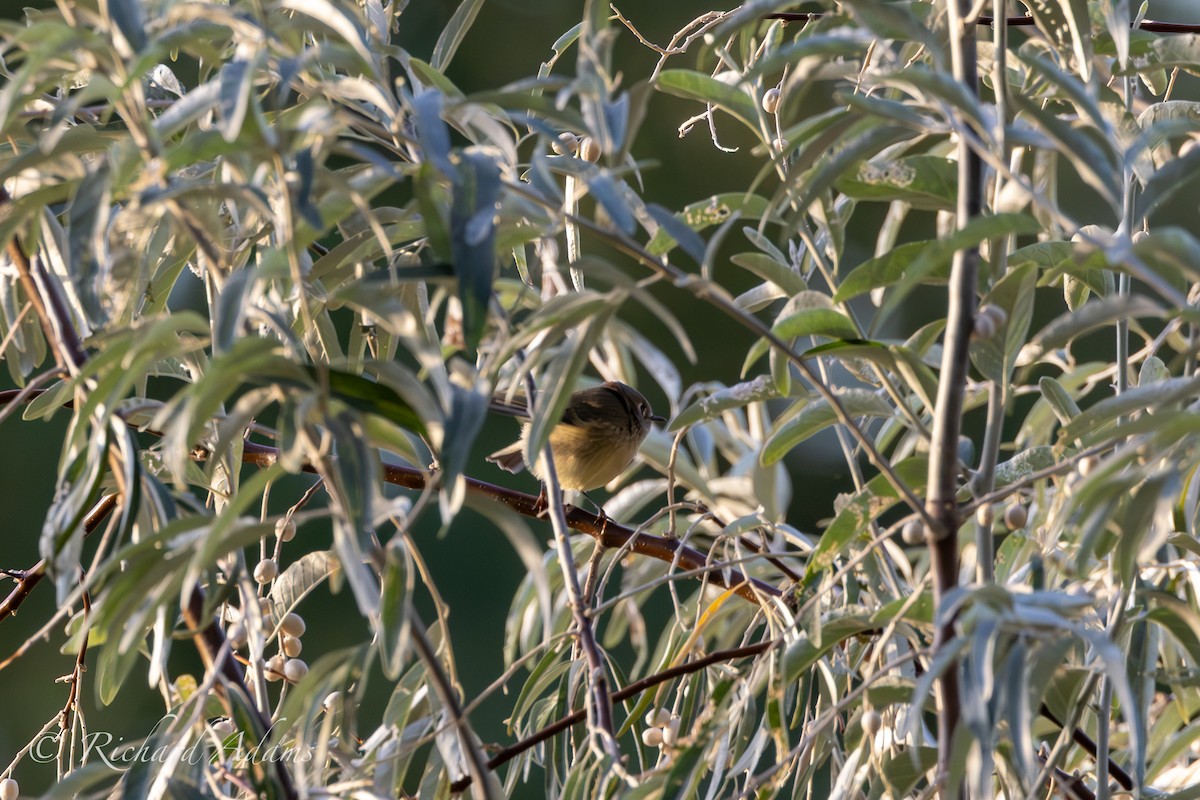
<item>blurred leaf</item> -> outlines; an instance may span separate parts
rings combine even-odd
[[[1017,362],[1018,366],[1035,363],[1045,353],[1068,344],[1075,339],[1097,328],[1108,325],[1118,320],[1139,317],[1160,317],[1164,313],[1159,305],[1143,295],[1122,296],[1114,295],[1086,304],[1076,311],[1065,313],[1054,319],[1033,337],[1019,355]]]
[[[979,339],[972,343],[970,354],[973,362],[983,375],[990,380],[1006,386],[1019,353],[1025,342],[1032,317],[1037,270],[1031,263],[1010,270],[1002,277],[985,297],[981,306],[993,305],[1005,311],[1005,323],[996,327],[995,334],[987,338]]]
[[[1119,180],[1117,160],[1110,145],[1101,138],[1101,134],[1093,129],[1075,126],[1070,122],[1043,108],[1041,102],[1032,100],[1014,92],[1012,96],[1015,107],[1033,120],[1039,131],[1043,132],[1053,140],[1057,152],[1073,166],[1080,177],[1090,186],[1111,206],[1118,203]]]
[[[1091,74],[1092,36],[1087,0],[1023,0],[1023,4],[1047,39],[1061,50],[1066,50],[1073,54],[1072,68],[1080,70],[1085,79]]]
[[[1170,159],[1156,170],[1137,197],[1137,209],[1134,213],[1140,217],[1149,216],[1177,196],[1179,192],[1188,190],[1200,177],[1200,149],[1194,149],[1187,154]]]
[[[1041,226],[1033,217],[1023,214],[1000,213],[993,215],[976,216],[959,229],[948,236],[937,240],[923,250],[908,266],[891,291],[887,293],[873,326],[877,326],[880,320],[888,318],[908,297],[913,288],[926,281],[928,274],[953,261],[954,253],[960,250],[977,247],[985,241],[1005,236],[1039,233]]]
[[[1150,384],[1170,378],[1170,373],[1166,366],[1161,359],[1156,356],[1149,356],[1143,362],[1140,368],[1138,378],[1137,385],[1141,386]]]
[[[749,252],[735,255],[730,258],[731,262],[736,265],[742,267],[766,281],[774,284],[782,290],[786,297],[808,289],[807,283],[793,268],[765,254]]]
[[[752,403],[775,399],[780,397],[773,383],[764,376],[760,376],[750,381],[741,383],[730,387],[717,389],[710,394],[692,403],[679,413],[669,424],[668,430],[673,432],[688,426],[714,419],[727,410],[744,407]]]
[[[485,329],[496,269],[494,216],[500,190],[500,174],[498,165],[482,152],[470,150],[463,153],[455,181],[450,226],[452,261],[458,280],[458,295],[462,304],[464,336],[467,348],[472,352],[478,347]]]
[[[361,60],[361,67],[372,68],[375,63],[367,46],[367,37],[357,21],[349,14],[344,6],[335,4],[329,0],[280,0],[280,7],[303,13],[322,25],[326,26],[351,47]]]
[[[1007,235],[1036,233],[1040,227],[1032,218],[1022,214],[999,214],[976,218],[964,228],[943,239],[903,244],[882,255],[864,261],[843,278],[834,295],[835,302],[841,302],[880,287],[901,285],[896,292],[888,294],[884,308],[894,308],[916,284],[929,280],[947,278],[954,251],[967,247],[975,246],[988,239]]]
[[[447,525],[462,507],[464,489],[461,478],[465,471],[472,447],[485,421],[490,398],[477,390],[469,390],[451,384],[451,407],[446,419],[439,457],[441,502],[440,507],[443,525]]]
[[[306,553],[286,567],[282,573],[273,581],[268,595],[272,606],[272,615],[279,619],[295,610],[303,598],[328,579],[340,568],[337,559],[331,550],[320,550]]]
[[[1146,59],[1141,62],[1133,62],[1134,69],[1141,72],[1165,68],[1178,67],[1194,74],[1200,72],[1200,33],[1180,33],[1167,36],[1155,36],[1152,41]]]
[[[957,163],[946,158],[928,155],[916,155],[879,162],[865,161],[859,165],[857,173],[843,177],[835,184],[838,190],[855,199],[873,201],[905,201],[915,208],[928,210],[953,209],[956,202],[958,181]]]
[[[867,532],[872,522],[899,501],[899,497],[885,475],[876,475],[857,493],[843,501],[832,523],[826,528],[809,560],[805,573],[807,581],[831,566],[838,556],[843,554],[850,543]],[[926,457],[912,457],[893,465],[895,472],[904,483],[919,495],[925,485],[928,462]]]
[[[789,644],[785,652],[783,664],[785,682],[790,683],[835,647],[851,637],[876,629],[878,624],[867,609],[859,607],[847,607],[822,616],[819,627],[819,634],[815,636],[804,631],[800,632],[795,641]]]
[[[816,398],[807,404],[795,418],[776,428],[767,438],[763,445],[760,462],[764,467],[776,463],[796,446],[817,432],[838,422],[836,412],[824,398]],[[837,399],[851,418],[862,417],[892,418],[896,413],[887,399],[872,391],[860,389],[845,389],[837,393]]]
[[[660,244],[660,248],[665,248],[664,253],[669,251],[676,243],[694,261],[698,264],[704,264],[706,246],[703,239],[690,227],[667,209],[655,204],[651,203],[646,205],[645,210],[658,223],[660,232],[665,231],[666,235]]]
[[[851,169],[859,169],[864,162],[889,146],[913,137],[913,132],[906,128],[884,125],[871,125],[857,135],[837,143],[820,158],[800,183],[802,190],[796,201],[796,207],[805,208],[822,192]]]
[[[827,356],[841,360],[847,368],[858,372],[860,368],[856,361],[863,360],[879,368],[898,373],[903,379],[908,388],[916,394],[924,405],[932,412],[937,391],[937,381],[934,373],[921,357],[908,346],[900,345],[888,345],[880,342],[859,339],[851,341],[834,341],[805,350],[804,356]]]
[[[635,228],[635,220],[634,213],[629,206],[623,192],[623,183],[619,184],[608,173],[601,171],[590,177],[587,182],[588,190],[604,208],[616,229],[626,235],[631,235]]]
[[[39,556],[46,561],[46,574],[54,580],[58,602],[63,603],[70,592],[78,586],[84,533],[83,518],[99,498],[107,459],[108,443],[107,428],[92,430],[92,438],[81,451],[76,453],[61,467],[56,483],[54,500],[47,512],[38,542]]]
[[[448,129],[442,117],[443,96],[439,91],[430,89],[420,92],[413,97],[412,104],[415,117],[416,133],[425,159],[431,163],[445,176],[455,176],[455,169],[449,158],[451,143]]]
[[[98,296],[100,276],[98,244],[106,235],[111,213],[111,171],[106,159],[88,165],[86,178],[79,183],[68,209],[68,235],[66,261],[71,264],[70,277],[80,301],[79,315],[90,326],[99,326],[106,322],[102,299]]]
[[[744,218],[759,219],[768,212],[769,207],[765,198],[757,195],[737,192],[712,195],[708,199],[689,204],[674,216],[693,231],[701,231],[713,225],[722,224],[739,212]],[[666,227],[660,227],[645,247],[654,256],[666,256],[679,242]]]
[[[220,89],[218,111],[219,129],[224,140],[229,143],[237,142],[240,138],[250,103],[250,95],[255,76],[254,63],[243,60],[236,60],[227,63],[222,67],[218,77]]]
[[[1069,311],[1074,311],[1084,304],[1090,296],[1091,290],[1087,283],[1073,275],[1064,275],[1063,283],[1064,291],[1064,298]]]
[[[133,54],[137,54],[147,46],[146,24],[142,4],[137,0],[103,0],[101,7],[109,18],[114,23],[131,50]]]
[[[415,409],[390,386],[345,371],[321,367],[309,366],[304,368],[314,386],[327,385],[331,399],[342,401],[359,412],[378,415],[410,431],[423,435],[427,433],[425,425]]]
[[[483,3],[483,0],[463,0],[440,35],[434,47],[431,62],[433,69],[439,72],[444,72],[473,23]]]
[[[1100,426],[1121,416],[1156,407],[1164,408],[1175,402],[1192,397],[1200,388],[1200,378],[1169,378],[1143,386],[1130,388],[1121,394],[1104,399],[1084,410],[1061,430],[1060,436],[1065,439],[1071,439],[1096,433]]]
[[[738,86],[733,86],[704,73],[680,69],[665,69],[658,74],[656,85],[661,90],[673,95],[711,105],[724,111],[757,133],[759,113],[756,103],[749,93]]]
[[[898,283],[909,268],[926,249],[935,245],[930,241],[919,241],[902,244],[881,255],[868,259],[860,264],[843,277],[833,297],[835,301],[842,302],[880,287],[889,286]],[[930,272],[929,277],[947,278],[949,267],[949,256],[944,253],[938,265]]]
[[[1000,488],[1022,480],[1034,473],[1054,466],[1057,462],[1053,448],[1048,446],[1038,446],[1030,448],[1019,453],[1012,458],[997,465],[995,473],[995,487]]]
[[[1039,387],[1043,396],[1054,412],[1060,423],[1065,425],[1080,413],[1080,408],[1061,383],[1049,376],[1043,376],[1039,381]]]
[[[819,335],[837,339],[852,339],[858,336],[857,329],[851,320],[831,307],[831,302],[827,296],[816,292],[801,292],[793,297],[785,310],[772,326],[772,332],[781,339],[788,340],[799,337]]]
[[[388,680],[395,680],[400,676],[403,665],[409,654],[410,620],[412,611],[411,602],[414,581],[408,555],[401,547],[389,546],[384,548],[385,560],[381,578],[380,619],[376,638],[379,648],[382,669]]]

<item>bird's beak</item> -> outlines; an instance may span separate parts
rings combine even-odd
[[[667,422],[667,418],[660,415],[651,415],[650,420],[655,423],[659,424],[663,424]]]

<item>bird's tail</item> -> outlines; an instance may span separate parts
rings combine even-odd
[[[522,449],[522,443],[519,441],[488,456],[486,460],[497,465],[508,472],[515,474],[519,473],[525,469],[524,455]]]

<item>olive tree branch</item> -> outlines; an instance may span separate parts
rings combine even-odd
[[[979,253],[977,245],[955,251],[948,289],[948,313],[933,424],[927,483],[927,514],[936,522],[925,529],[934,579],[935,616],[939,621],[935,630],[933,649],[935,656],[954,639],[952,615],[941,613],[946,597],[959,582],[958,533],[961,520],[958,504],[958,447],[969,366],[969,342],[974,323]],[[948,784],[954,736],[961,716],[957,662],[950,664],[938,677],[938,740],[937,781],[941,798],[948,800],[962,796],[963,786]],[[947,0],[953,75],[955,81],[973,96],[978,95],[975,29],[964,20],[970,14],[970,0]],[[957,228],[962,229],[982,213],[983,186],[982,161],[977,151],[965,137],[958,138],[958,169]]]

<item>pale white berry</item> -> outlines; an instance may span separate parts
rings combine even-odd
[[[227,633],[227,638],[231,646],[236,649],[245,646],[248,640],[248,635],[245,627],[241,622],[237,622],[229,626]]]
[[[322,709],[327,713],[331,713],[336,709],[340,702],[341,698],[341,691],[333,691],[327,695],[322,704]]]
[[[290,542],[295,537],[297,529],[295,521],[289,517],[278,519],[275,526],[275,536],[285,542]]]
[[[20,794],[20,790],[18,782],[10,777],[0,782],[0,800],[17,800]]]
[[[221,718],[211,723],[210,727],[217,736],[224,739],[236,732],[237,729],[232,720],[225,718]]]
[[[270,582],[278,576],[279,572],[278,564],[272,559],[264,559],[255,566],[253,576],[256,582],[260,584],[265,584]]]
[[[1028,512],[1025,506],[1019,503],[1014,503],[1005,510],[1004,519],[1006,527],[1010,530],[1018,530],[1024,528],[1028,521]]]
[[[300,639],[290,636],[285,635],[281,637],[281,650],[287,657],[294,658],[299,656],[302,650],[302,643]]]
[[[660,708],[656,713],[654,724],[657,727],[663,727],[667,725],[672,718],[671,712],[665,708]]]
[[[292,658],[286,661],[283,668],[283,673],[289,682],[295,683],[303,679],[308,672],[308,666],[302,659]]]
[[[281,631],[291,637],[300,637],[306,632],[306,625],[304,619],[296,613],[292,612],[285,615],[280,624]]]
[[[286,660],[283,655],[275,655],[266,661],[265,670],[265,676],[268,681],[273,682],[280,680],[283,677]]]
[[[992,338],[996,332],[996,325],[994,320],[991,316],[984,314],[979,314],[974,318],[972,333],[975,338],[985,340]]]
[[[777,87],[773,87],[764,93],[762,100],[762,108],[769,114],[775,114],[780,104],[781,92]]]
[[[912,545],[917,545],[924,544],[926,539],[925,534],[925,525],[918,519],[912,519],[904,524],[901,535],[905,544]]]
[[[781,153],[787,150],[789,143],[786,138],[777,138],[772,141],[771,146],[774,151]]]
[[[674,746],[678,739],[678,734],[681,721],[678,716],[673,716],[662,729],[662,741],[665,746]]]
[[[1008,319],[1008,313],[1001,307],[994,304],[986,304],[980,310],[980,315],[985,315],[991,318],[997,329],[1006,324]]]
[[[1139,230],[1134,232],[1131,238],[1132,242],[1136,244],[1147,240],[1150,236],[1149,232],[1144,230]]]
[[[1086,477],[1096,471],[1099,465],[1099,458],[1094,455],[1090,455],[1083,458],[1079,461],[1077,466],[1080,476]]]
[[[866,734],[873,736],[878,733],[882,726],[882,716],[876,709],[868,709],[863,712],[861,723]]]
[[[656,727],[651,727],[643,730],[641,737],[643,744],[650,747],[661,747],[663,743],[663,729]]]
[[[552,144],[552,148],[558,155],[575,155],[579,148],[579,137],[570,132],[562,132]]]
[[[598,161],[601,155],[601,149],[599,143],[593,138],[589,136],[580,140],[578,148],[578,157],[586,161],[594,163]]]

